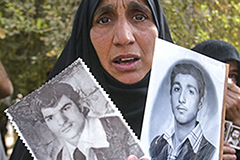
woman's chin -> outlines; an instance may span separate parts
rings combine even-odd
[[[144,78],[146,74],[142,75],[131,73],[132,74],[127,73],[129,74],[119,74],[115,76],[113,76],[114,78],[121,82],[125,84],[132,84],[136,83],[140,81]]]

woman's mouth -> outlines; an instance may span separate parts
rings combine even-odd
[[[115,58],[114,57],[113,64],[118,70],[123,71],[129,71],[135,69],[137,65],[140,61],[140,58],[136,56],[133,56],[130,55],[126,56],[119,56]]]
[[[117,60],[114,61],[114,63],[123,64],[127,64],[132,63],[138,60],[138,58],[134,58],[132,57],[130,58],[121,58]]]

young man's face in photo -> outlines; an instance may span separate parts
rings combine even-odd
[[[194,121],[196,121],[196,117],[199,109],[199,102],[200,102],[198,85],[196,79],[190,75],[184,74],[177,74],[173,82],[173,84],[171,92],[171,100],[172,110],[175,118],[177,122],[181,124],[185,124]]]
[[[238,139],[240,134],[238,130],[235,129],[232,133],[232,137],[234,140]]]
[[[42,108],[42,113],[45,121],[50,130],[57,136],[64,138],[65,140],[72,139],[79,135],[82,131],[84,127],[85,118],[83,114],[80,111],[78,107],[73,101],[64,95],[63,95],[60,100],[56,107],[48,108]]]

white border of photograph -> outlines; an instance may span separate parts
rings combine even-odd
[[[223,134],[221,138],[222,120],[225,118],[223,113],[224,101],[224,97],[226,88],[225,84],[227,79],[228,68],[225,63],[220,62],[202,55],[190,50],[166,41],[157,38],[156,42],[152,68],[146,106],[142,130],[141,141],[146,152],[148,152],[150,144],[154,137],[161,135],[168,127],[172,125],[173,121],[173,115],[171,110],[170,97],[170,73],[172,68],[176,63],[183,62],[192,63],[198,68],[202,71],[205,81],[205,90],[204,101],[202,109],[198,112],[198,120],[201,124],[204,136],[217,148],[217,152],[212,160],[219,159],[220,152],[220,139],[223,139]]]

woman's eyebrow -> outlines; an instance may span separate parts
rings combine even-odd
[[[102,13],[109,11],[114,10],[115,6],[114,4],[106,4],[104,5],[103,5],[96,9],[96,11],[94,13],[93,17],[94,17],[99,14]]]
[[[151,11],[149,7],[148,6],[141,3],[138,3],[134,1],[132,1],[127,4],[128,8],[132,9],[136,9],[141,10],[145,12],[151,13]]]
[[[151,13],[151,12],[150,8],[146,5],[139,3],[138,3],[134,1],[130,1],[127,5],[127,8],[132,9],[136,9],[141,10],[145,12]],[[96,11],[94,13],[93,17],[94,17],[99,14],[102,13],[109,11],[111,11],[115,9],[116,7],[116,5],[112,4],[105,4],[96,9]]]

